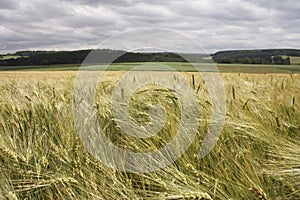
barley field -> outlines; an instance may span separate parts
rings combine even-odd
[[[195,93],[201,115],[196,137],[185,153],[177,160],[166,167],[152,172],[140,173],[123,172],[105,165],[88,152],[77,134],[72,105],[72,96],[77,72],[73,71],[62,72],[16,71],[0,72],[0,199],[147,199],[167,199],[172,200],[199,199],[300,199],[300,74],[270,74],[222,73],[226,94],[226,120],[220,138],[212,151],[204,158],[199,158],[199,152],[209,124],[211,103],[205,84],[201,77],[193,72],[181,72]],[[108,138],[121,148],[135,152],[151,151],[161,148],[175,136],[178,128],[178,118],[181,114],[178,109],[178,100],[170,90],[162,88],[146,87],[137,91],[131,99],[129,110],[131,117],[138,123],[142,125],[149,123],[149,105],[156,103],[164,107],[167,112],[167,122],[158,134],[149,138],[135,138],[122,133],[117,125],[111,111],[111,98],[116,82],[125,72],[108,72],[98,85],[95,100],[96,117],[102,122],[101,127]],[[172,72],[157,72],[159,77]]]

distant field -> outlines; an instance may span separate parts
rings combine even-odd
[[[224,72],[259,73],[300,73],[300,65],[264,65],[256,64],[258,65],[250,64],[216,64],[220,72]],[[110,65],[106,70],[111,71],[125,71],[132,70],[136,67],[141,65],[145,65],[143,70],[147,71],[148,70],[152,70],[159,71],[159,69],[155,68],[155,64],[166,65],[172,68],[177,71],[187,72],[191,72],[196,71],[195,68],[188,63],[176,62],[147,63],[141,63],[135,62],[137,63],[115,63]],[[75,71],[79,69],[80,65],[69,64],[71,65],[49,65],[27,66],[0,66],[0,71],[14,70],[37,71]],[[196,63],[195,66],[199,66],[200,71],[207,71],[205,72],[213,71],[212,67],[206,66],[204,68],[204,65],[200,63]],[[107,66],[103,65],[96,67],[96,69],[103,69]],[[294,57],[294,62],[300,61],[299,57]]]
[[[290,60],[291,64],[296,65],[300,65],[300,57],[290,57]]]
[[[27,57],[26,56],[22,56],[10,55],[5,55],[7,56],[0,57],[0,60],[4,60],[15,59],[23,57]]]

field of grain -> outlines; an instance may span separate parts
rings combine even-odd
[[[226,119],[221,136],[213,150],[204,158],[199,158],[199,152],[210,121],[212,104],[204,82],[200,76],[193,72],[181,72],[195,93],[200,111],[200,120],[196,137],[185,153],[177,160],[166,167],[152,172],[140,173],[123,172],[105,165],[87,151],[79,138],[75,127],[72,103],[75,78],[77,72],[24,72],[0,72],[0,196],[4,199],[171,199],[175,200],[186,199],[300,199],[300,74],[266,74],[226,73],[222,74],[225,85],[226,97]],[[131,99],[129,110],[132,118],[141,125],[149,123],[149,104],[158,103],[167,110],[167,122],[158,134],[150,138],[138,139],[121,132],[111,111],[111,98],[116,82],[125,72],[106,72],[105,76],[98,85],[95,100],[96,117],[102,122],[101,127],[108,138],[121,148],[136,152],[152,151],[161,148],[175,136],[179,127],[177,118],[183,114],[178,111],[178,100],[170,90],[148,86],[137,91]],[[157,72],[158,77],[173,72]]]
[[[4,60],[15,59],[23,57],[22,56],[8,55],[4,56],[0,56],[0,60]],[[24,57],[26,57],[25,55]]]
[[[295,56],[291,56],[290,58],[291,64],[298,65],[300,64],[300,57]]]

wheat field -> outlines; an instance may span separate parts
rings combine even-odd
[[[0,196],[4,199],[171,199],[175,200],[186,199],[300,199],[300,74],[264,74],[226,73],[222,74],[226,92],[226,120],[220,138],[212,151],[204,158],[198,157],[201,145],[209,124],[211,103],[205,84],[201,77],[195,73],[181,72],[195,93],[201,115],[196,137],[185,153],[177,160],[166,167],[152,172],[142,173],[123,172],[105,165],[87,151],[78,136],[74,122],[72,103],[72,96],[77,72],[23,72],[0,72]],[[110,99],[117,81],[125,72],[106,72],[106,77],[98,84],[95,104],[96,112],[95,116],[102,122],[101,126],[105,131],[106,136],[117,145],[124,149],[136,152],[152,151],[161,148],[175,136],[178,128],[178,100],[169,89],[146,87],[135,93],[129,106],[130,115],[138,124],[149,124],[149,105],[156,103],[161,104],[168,113],[166,126],[156,135],[150,138],[138,139],[122,133],[116,124],[112,115]],[[157,72],[159,77],[172,72]]]

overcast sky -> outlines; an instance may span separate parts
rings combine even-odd
[[[209,52],[228,49],[278,48],[300,48],[300,0],[173,0],[110,0],[4,0],[0,0],[0,53],[29,49],[64,50],[94,48],[102,47],[101,42],[109,37],[121,34],[125,31],[131,31],[137,28],[154,27],[166,28],[177,31],[198,42]],[[155,47],[161,41],[168,41],[168,45],[172,43],[176,46],[178,42],[177,37],[156,34],[150,34],[144,44],[139,43],[139,47]],[[119,46],[115,43],[110,46],[115,49],[126,49],[126,44],[135,44],[135,37],[124,38],[127,42]],[[194,51],[187,41],[184,51]],[[138,36],[138,32],[133,31],[132,34]],[[158,33],[160,29],[152,29]]]

